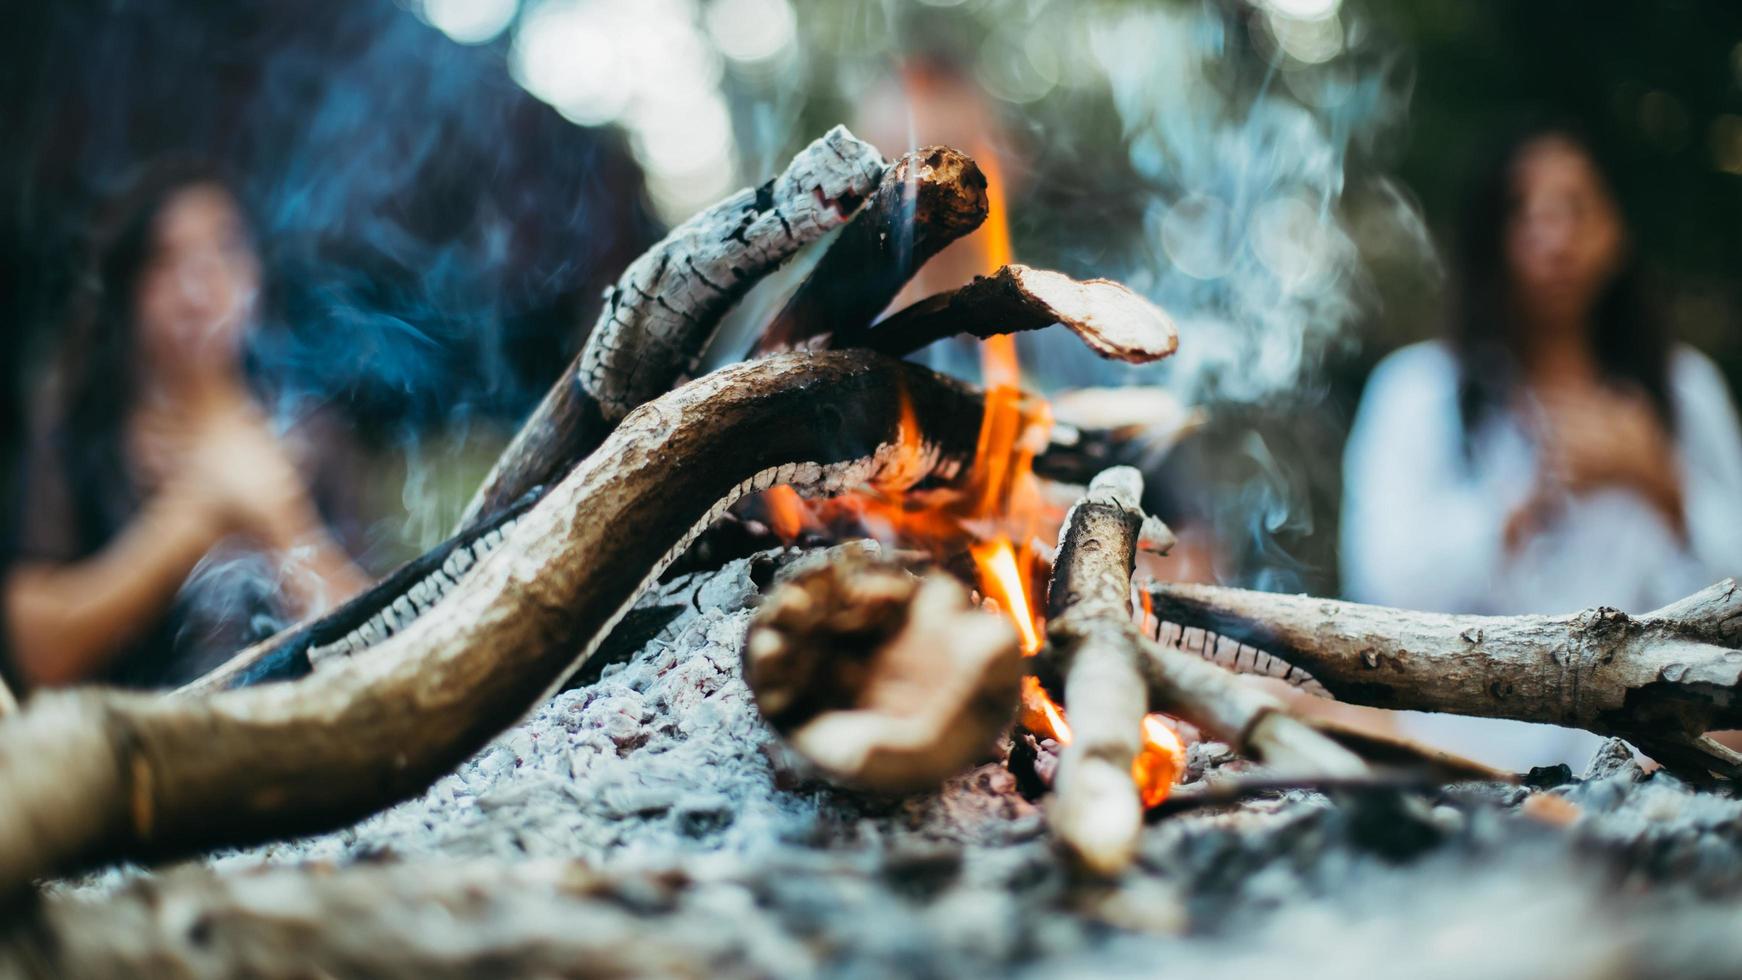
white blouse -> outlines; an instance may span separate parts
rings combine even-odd
[[[1458,365],[1443,344],[1432,342],[1405,347],[1383,360],[1369,380],[1345,451],[1340,553],[1345,594],[1353,600],[1421,610],[1482,614],[1567,613],[1599,604],[1634,612],[1650,611],[1727,576],[1742,576],[1742,427],[1721,374],[1709,359],[1684,345],[1672,351],[1669,380],[1688,537],[1685,545],[1647,500],[1629,489],[1610,488],[1566,499],[1547,527],[1512,555],[1501,542],[1507,516],[1531,493],[1537,470],[1536,449],[1525,425],[1509,413],[1490,418],[1465,454],[1457,403]],[[1588,737],[1567,743],[1557,759],[1541,739],[1525,738],[1531,744],[1487,746],[1519,751],[1463,751],[1502,765],[1543,765],[1562,760],[1579,767],[1596,743]],[[1514,726],[1512,743],[1534,726]]]

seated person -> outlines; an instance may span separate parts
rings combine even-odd
[[[261,267],[238,202],[220,179],[198,166],[165,164],[148,168],[118,200],[98,239],[86,288],[93,291],[69,332],[26,458],[15,554],[0,583],[6,631],[4,677],[16,690],[94,680],[150,688],[188,681],[293,618],[324,608],[354,593],[367,583],[326,529],[299,463],[298,445],[276,433],[244,368],[244,341],[254,322]]]
[[[1448,337],[1399,350],[1381,363],[1368,383],[1346,450],[1341,554],[1346,595],[1356,600],[1423,610],[1490,614],[1567,613],[1598,604],[1645,612],[1742,570],[1742,433],[1723,378],[1708,358],[1672,342],[1643,299],[1638,260],[1610,186],[1586,145],[1563,129],[1537,129],[1508,147],[1478,185],[1460,246],[1456,303]],[[1509,765],[1583,762],[1589,738],[1521,754],[1516,729],[1485,754],[1466,742],[1465,752]]]

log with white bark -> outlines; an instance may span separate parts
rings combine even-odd
[[[846,223],[877,184],[885,169],[879,152],[838,125],[797,154],[782,173],[759,188],[743,190],[687,220],[629,266],[606,295],[604,308],[577,359],[524,425],[467,507],[461,527],[482,519],[539,485],[552,482],[571,464],[588,453],[634,408],[664,393],[695,368],[725,313],[756,283],[803,247]]]
[[[931,372],[862,351],[782,355],[717,371],[639,408],[592,454],[522,516],[508,539],[433,610],[381,644],[379,656],[351,658],[300,680],[227,691],[200,698],[169,698],[101,689],[42,692],[0,725],[0,894],[14,893],[33,880],[117,859],[151,860],[338,827],[419,792],[538,702],[575,669],[686,542],[736,498],[781,482],[821,494],[867,485],[895,493],[921,479],[958,477],[973,457],[983,406],[975,392]],[[910,410],[922,425],[920,451],[903,444],[903,416]]]
[[[1569,726],[1626,739],[1663,764],[1692,775],[1742,776],[1742,757],[1706,736],[1709,731],[1742,728],[1742,589],[1728,579],[1669,606],[1636,617],[1602,607],[1567,616],[1482,617],[1413,612],[1332,600],[1195,585],[1157,584],[1149,587],[1157,617],[1232,638],[1307,671],[1336,699],[1369,706],[1492,717]]]
[[[831,335],[839,339],[834,348],[858,347],[864,331],[926,261],[950,244],[980,227],[988,212],[986,177],[970,157],[950,147],[932,146],[906,153],[889,168],[865,205],[829,247],[785,306],[767,325],[751,353],[755,355],[809,345],[814,338]]]

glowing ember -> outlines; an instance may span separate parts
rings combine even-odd
[[[796,540],[809,519],[799,494],[791,486],[781,485],[770,488],[766,493],[764,499],[768,512],[770,526],[783,541],[790,542]]]
[[[1133,765],[1133,777],[1137,784],[1145,807],[1154,807],[1165,800],[1185,769],[1185,747],[1173,730],[1167,726],[1160,715],[1152,714],[1144,718],[1142,747]]]

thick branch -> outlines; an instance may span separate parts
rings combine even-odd
[[[295,678],[309,672],[311,651],[341,643],[372,620],[397,623],[420,614],[463,570],[477,557],[478,543],[525,508],[574,464],[599,446],[628,410],[663,393],[691,369],[725,313],[753,285],[802,247],[843,223],[877,179],[882,161],[874,149],[838,126],[797,154],[783,173],[756,190],[744,190],[686,221],[631,265],[612,290],[583,351],[558,380],[503,453],[468,506],[455,535],[323,618],[291,628],[246,649],[187,689],[194,692]],[[370,643],[383,639],[391,629],[370,631]],[[418,585],[426,602],[413,601],[412,592]]]
[[[864,346],[895,356],[904,356],[952,335],[966,334],[981,338],[1043,328],[1062,322],[1100,356],[1140,364],[1167,357],[1178,348],[1177,328],[1165,312],[1121,284],[1105,279],[1078,281],[1061,273],[1009,264],[990,277],[979,277],[959,289],[924,299],[882,321],[862,338],[836,336],[833,347]]]
[[[863,352],[784,355],[717,371],[641,408],[521,519],[509,539],[432,611],[383,643],[378,656],[351,658],[301,680],[223,692],[204,698],[162,698],[93,689],[43,693],[0,727],[0,895],[33,879],[116,858],[147,859],[330,829],[417,793],[510,723],[569,675],[677,551],[736,497],[781,482],[824,493],[869,483],[895,493],[921,478],[954,476],[973,455],[983,407],[971,391],[929,372]],[[920,420],[925,441],[917,457],[900,446],[904,405]]]
[[[764,715],[797,751],[836,781],[885,793],[926,792],[986,757],[1015,711],[1022,675],[1017,635],[1004,619],[973,608],[963,585],[939,570],[920,580],[899,566],[841,553],[796,575],[776,589],[757,612],[744,645],[744,674]]]
[[[797,154],[784,172],[759,188],[743,190],[684,222],[630,266],[607,293],[603,310],[580,354],[521,429],[467,507],[461,528],[486,518],[539,485],[553,483],[576,460],[591,452],[630,410],[664,393],[693,369],[718,326],[721,318],[754,284],[805,246],[844,223],[876,185],[883,170],[881,155],[839,125]]]
[[[810,339],[833,333],[837,349],[862,346],[863,332],[924,263],[951,243],[979,227],[988,213],[986,178],[970,157],[949,147],[931,146],[907,153],[885,171],[882,181],[866,204],[831,245],[790,300],[765,329],[752,354],[805,346]]]
[[[1412,612],[1331,600],[1203,586],[1160,584],[1150,587],[1158,617],[1233,638],[1304,668],[1337,699],[1372,706],[1495,717],[1568,726],[1626,738],[1665,762],[1735,773],[1731,758],[1711,749],[1700,737],[1710,730],[1742,727],[1742,651],[1728,646],[1742,642],[1742,593],[1730,579],[1662,609],[1636,618],[1605,607],[1559,617],[1478,617]]]

